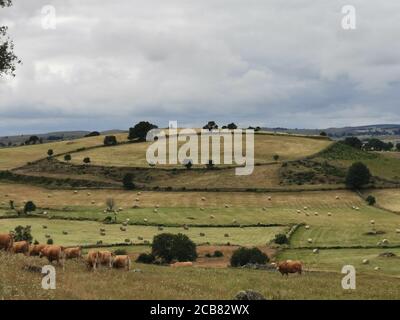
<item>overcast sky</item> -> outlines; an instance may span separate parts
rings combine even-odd
[[[381,123],[400,123],[400,0],[365,0],[340,1],[334,0],[179,0],[116,1],[104,0],[14,0],[14,7],[0,9],[0,24],[7,24],[16,47],[16,52],[24,64],[18,67],[15,79],[0,79],[0,135],[80,129],[99,130],[118,128],[124,129],[141,120],[149,120],[166,127],[169,120],[177,120],[180,125],[197,126],[209,120],[224,124],[233,121],[241,125],[279,126],[295,128],[314,128]],[[342,7],[345,3],[354,5],[357,11],[357,30],[345,30],[341,27]],[[56,29],[43,29],[41,9],[45,5],[52,5],[56,10]]]

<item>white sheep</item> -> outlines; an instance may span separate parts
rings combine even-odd
[[[204,201],[207,199],[204,197],[202,197],[201,200]]]
[[[155,207],[158,208],[160,207],[158,203]]]
[[[382,242],[382,244],[388,244],[389,243],[388,239],[383,239]]]
[[[313,250],[314,255],[315,254],[318,254],[319,252],[319,248],[318,250],[317,248]]]
[[[369,264],[369,260],[367,259],[363,259],[362,263],[365,264],[363,265]]]
[[[155,212],[153,213],[157,213],[158,211],[159,210],[155,208],[153,211]]]
[[[396,233],[400,233],[400,229],[396,229]]]
[[[377,266],[373,269],[376,271],[379,271],[380,269],[381,268]]]
[[[229,208],[229,205],[227,204],[223,205],[226,207],[224,208]]]
[[[214,215],[210,215],[210,218],[213,219],[216,217]]]
[[[77,194],[79,192],[76,190],[75,189],[74,194]]]
[[[204,211],[204,208],[201,207],[200,210],[203,211]]]
[[[309,216],[309,213],[307,212],[304,214],[307,216]]]
[[[141,195],[141,192],[138,192],[137,195]]]
[[[309,224],[308,226],[307,224],[305,227],[306,230],[309,230],[310,228]]]
[[[262,210],[265,211],[268,209],[265,207],[263,207]]]
[[[306,206],[302,209],[307,210],[308,210],[308,207]]]
[[[268,200],[271,201],[272,199],[271,195],[270,197],[269,195]]]
[[[341,198],[338,196],[336,196],[336,200],[339,200]]]
[[[318,212],[314,212],[314,215],[317,216],[320,214]]]
[[[123,208],[121,207],[117,210],[122,211],[123,211]]]
[[[148,222],[148,219],[146,218],[143,219],[144,222]]]
[[[88,191],[87,196],[90,196],[92,194],[89,192]]]
[[[136,198],[135,201],[138,202],[141,200],[138,198]]]
[[[301,210],[297,210],[297,213],[301,213]]]
[[[332,215],[331,212],[327,212],[329,213],[326,215],[331,216]]]
[[[306,241],[308,241],[308,243],[312,243],[314,241],[310,238]]]
[[[95,201],[93,200],[90,202],[93,204],[95,204]]]
[[[375,220],[370,220],[370,224],[373,225],[375,224]]]

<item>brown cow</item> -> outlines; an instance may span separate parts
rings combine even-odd
[[[113,267],[116,268],[124,268],[128,271],[130,270],[131,266],[131,260],[128,255],[118,255],[114,257],[113,262]]]
[[[193,263],[191,262],[176,262],[170,265],[172,267],[189,267],[193,266]]]
[[[0,250],[10,251],[12,250],[14,239],[13,241],[13,236],[10,232],[10,234],[0,234]]]
[[[96,270],[100,262],[100,256],[99,251],[92,250],[88,252],[87,259],[87,264],[88,268],[91,268],[92,270]]]
[[[73,248],[67,248],[64,250],[66,259],[68,259],[81,258],[82,254],[82,252],[81,247],[75,247]]]
[[[30,245],[29,250],[30,257],[31,256],[39,256],[41,251],[46,245],[44,244],[38,244],[36,245]]]
[[[64,249],[62,246],[56,245],[46,245],[40,252],[39,257],[46,257],[51,264],[53,261],[57,261],[56,262],[64,267],[64,262],[65,258]]]
[[[25,241],[18,241],[13,243],[12,252],[15,253],[22,253],[27,256],[29,255],[29,242]]]
[[[101,265],[104,265],[110,267],[108,268],[112,268],[112,263],[115,256],[115,254],[109,251],[99,251],[99,260]]]
[[[285,275],[288,276],[289,273],[297,273],[302,274],[302,263],[303,262],[299,261],[285,260],[287,261],[279,262],[278,265],[277,270],[283,275],[281,276]]]

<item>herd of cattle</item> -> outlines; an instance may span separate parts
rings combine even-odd
[[[57,245],[47,245],[41,244],[31,245],[26,241],[19,241],[15,242],[12,234],[0,234],[0,250],[5,250],[14,253],[21,253],[30,256],[46,257],[51,264],[54,261],[63,266],[66,259],[77,259],[82,258],[82,251],[81,247],[67,248]],[[102,250],[90,250],[85,259],[88,268],[95,270],[100,266],[105,266],[109,268],[124,268],[129,271],[131,267],[131,261],[128,255],[116,255],[110,251]],[[301,261],[288,260],[275,264],[273,264],[280,273],[287,276],[290,273],[302,273],[302,265]],[[193,266],[192,262],[177,262],[171,265],[173,267],[180,267]]]
[[[27,256],[39,256],[40,258],[45,257],[51,264],[54,260],[59,264],[64,267],[64,261],[67,259],[78,259],[82,258],[82,251],[81,247],[67,248],[57,245],[48,245],[42,244],[30,245],[28,241],[17,241],[15,242],[12,234],[0,234],[0,250],[4,250],[16,254],[21,253]],[[111,268],[124,268],[130,271],[131,261],[128,255],[116,255],[110,251],[102,250],[90,250],[85,258],[88,268],[95,270],[102,265]]]

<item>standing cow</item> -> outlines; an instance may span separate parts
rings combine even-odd
[[[13,240],[13,236],[10,232],[9,234],[0,234],[0,250],[11,251],[13,246],[14,238]]]
[[[87,258],[86,260],[88,268],[92,269],[94,272],[98,266],[100,262],[100,256],[99,251],[95,250],[92,250],[88,252]]]
[[[46,245],[41,251],[39,255],[39,257],[46,257],[51,264],[54,260],[64,268],[64,262],[65,258],[64,249],[62,246],[56,245]]]
[[[299,261],[285,260],[287,261],[279,262],[277,268],[277,270],[283,275],[281,276],[285,275],[288,276],[289,273],[297,273],[302,274],[302,263],[303,262]]]
[[[42,249],[45,248],[46,245],[44,244],[38,244],[36,245],[30,245],[29,252],[30,256],[39,256]]]
[[[27,256],[29,255],[29,242],[27,241],[18,241],[13,243],[12,252],[15,253],[21,253]]]
[[[76,247],[72,248],[67,248],[64,250],[65,254],[65,258],[68,259],[81,258],[82,254],[82,250],[81,247]]]
[[[114,257],[113,262],[113,267],[116,268],[124,268],[128,271],[130,270],[131,266],[131,260],[128,255],[118,255]]]
[[[99,258],[100,264],[106,266],[110,268],[112,268],[112,264],[115,256],[115,254],[109,251],[99,251]]]

